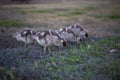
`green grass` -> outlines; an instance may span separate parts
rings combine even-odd
[[[91,11],[93,11],[97,9],[98,8],[94,6],[90,6],[82,9],[73,9],[73,10],[69,12],[63,13],[58,14],[58,16],[69,16],[67,17],[71,16],[75,16],[85,14]]]
[[[120,19],[120,14],[116,14],[112,15],[107,15],[106,18],[115,19]]]
[[[120,48],[119,42],[119,38],[104,38],[106,39],[102,39],[96,43],[90,41],[86,43],[92,46],[89,48],[88,49],[87,45],[83,45],[82,47],[78,45],[77,48],[68,49],[60,52],[54,52],[52,56],[47,58],[46,60],[42,60],[42,63],[46,63],[44,64],[47,70],[47,71],[51,73],[51,76],[54,80],[57,76],[57,78],[64,79],[62,76],[67,77],[67,79],[76,79],[76,77],[82,78],[82,80],[90,80],[97,74],[98,74],[97,76],[103,80],[109,77],[112,79],[112,78],[116,78],[116,80],[117,80],[117,76],[119,76],[120,72],[120,67],[119,69],[120,63],[119,65],[120,59],[119,61],[120,53],[120,52],[114,53],[109,53],[110,48],[111,49],[115,49],[119,50]],[[60,75],[55,76],[58,72]],[[75,73],[76,75],[76,76],[74,75]],[[114,55],[116,56],[113,56]],[[71,75],[73,76],[70,76]]]
[[[56,11],[48,9],[46,10],[39,10],[33,12],[44,13],[54,13]]]
[[[74,15],[72,16],[77,15],[86,14],[87,12],[92,11],[97,9],[98,8],[94,6],[91,6],[81,9],[76,8],[78,9],[71,9],[67,8],[69,9],[64,8],[60,8],[48,9],[40,10],[30,11],[33,12],[37,12],[41,14],[52,14],[50,13],[57,14],[59,16],[70,16]]]
[[[109,14],[105,15],[100,15],[94,17],[99,18],[110,19],[120,19],[120,14]]]
[[[43,14],[49,13],[47,14],[51,13],[55,13],[64,12],[66,12],[70,10],[66,8],[55,8],[51,9],[46,9],[34,10],[30,11],[33,12],[37,12]]]
[[[30,26],[30,24],[16,20],[1,20],[0,23],[0,27],[21,27],[24,26],[22,27],[26,26]]]

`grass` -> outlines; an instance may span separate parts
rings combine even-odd
[[[120,45],[118,45],[119,43],[119,38],[116,37],[112,38],[105,38],[100,40],[96,42],[88,41],[86,45],[77,45],[76,47],[72,48],[69,47],[64,49],[60,51],[55,50],[53,53],[44,55],[41,54],[41,56],[45,56],[41,59],[40,54],[40,49],[37,53],[36,51],[37,49],[30,47],[29,47],[26,49],[23,48],[19,49],[18,48],[14,49],[9,49],[5,51],[1,51],[0,60],[2,64],[7,70],[11,70],[12,67],[15,68],[14,76],[16,79],[19,78],[19,75],[22,74],[28,79],[30,79],[34,76],[34,79],[38,80],[41,79],[60,80],[67,79],[72,79],[93,80],[100,79],[104,80],[109,79],[113,79],[118,80],[119,78],[120,71],[119,64],[119,57],[120,57],[119,53]],[[118,51],[114,53],[110,53],[109,50],[111,49],[117,49]],[[5,76],[8,78],[10,77],[7,77],[6,70],[3,74],[3,71],[1,74]],[[8,65],[7,59],[6,57],[10,58],[9,59],[9,63]],[[35,74],[37,74],[36,75],[32,75],[31,72]],[[91,47],[88,47],[88,45],[91,45]],[[13,77],[13,72],[11,72],[11,73]],[[74,44],[73,46],[75,46]],[[22,69],[22,73],[21,71]],[[17,66],[18,65],[20,66]],[[27,67],[28,66],[30,67]]]
[[[54,13],[54,10],[53,10],[47,9],[49,10],[39,10],[33,12],[44,13]]]
[[[106,18],[113,19],[120,19],[120,14],[115,14],[113,15],[109,15],[105,16]]]
[[[57,8],[51,9],[47,9],[41,10],[43,9],[39,10],[34,10],[30,12],[36,12],[42,14],[52,14],[50,13],[55,14],[57,14],[59,16],[70,16],[74,15],[72,16],[84,14],[90,11],[96,10],[98,8],[94,6],[90,6],[82,9],[77,8],[73,9],[65,8]]]
[[[69,11],[69,8],[54,8],[50,9],[46,9],[34,10],[30,11],[30,12],[34,12],[37,13],[35,12],[42,14],[49,14],[54,13],[65,12]]]
[[[97,9],[98,8],[94,6],[90,6],[82,9],[72,9],[74,10],[66,13],[57,14],[59,15],[57,16],[69,16],[67,17],[72,16],[76,16],[88,13],[88,12],[93,11]]]
[[[0,26],[3,27],[19,27],[26,26],[30,26],[30,24],[16,20],[3,20],[1,21],[0,22]]]
[[[75,72],[78,72],[77,74],[82,75],[78,73],[80,72],[79,71],[80,69],[82,74],[82,71],[84,75],[87,75],[82,77],[84,79],[82,80],[87,79],[92,79],[92,77],[96,74],[98,73],[96,71],[100,72],[99,71],[99,69],[102,69],[103,70],[102,74],[99,75],[104,76],[104,77],[101,78],[104,79],[105,75],[107,72],[107,77],[111,77],[111,78],[115,76],[110,73],[115,73],[115,75],[118,75],[119,72],[116,73],[116,69],[117,71],[118,67],[119,66],[115,65],[117,68],[113,68],[115,67],[109,65],[113,64],[116,64],[114,60],[110,60],[114,57],[110,54],[112,53],[108,53],[107,48],[111,49],[112,48],[120,49],[119,48],[117,45],[117,43],[115,44],[113,40],[117,41],[115,40],[119,38],[115,38],[111,39],[104,39],[99,41],[98,44],[95,44],[91,42],[92,43],[88,44],[93,46],[89,49],[88,50],[86,46],[83,46],[83,48],[79,48],[80,47],[78,46],[77,46],[78,48],[77,48],[70,49],[65,52],[62,53],[67,55],[65,56],[66,55],[59,55],[60,54],[58,53],[52,58],[56,58],[54,59],[48,58],[48,60],[52,61],[50,62],[54,61],[58,66],[57,68],[57,72],[55,67],[53,66],[50,67],[50,71],[56,72],[57,73],[58,71],[59,73],[59,71],[64,74],[65,73],[71,73],[71,74]],[[61,62],[59,58],[57,57],[58,55],[61,57],[61,56],[64,57]],[[105,58],[109,58],[108,61],[109,59],[108,63],[106,59],[105,60],[104,62],[104,58]],[[119,55],[119,53],[116,53],[116,55]],[[69,79],[71,78],[69,77],[67,78]],[[112,71],[111,69],[112,67]],[[65,76],[67,77],[67,75]],[[59,66],[60,65],[62,66]],[[75,80],[75,77],[74,78]]]
[[[120,19],[120,14],[106,14],[108,15],[104,15],[94,16],[97,18],[102,18],[107,19],[105,18],[110,19]]]

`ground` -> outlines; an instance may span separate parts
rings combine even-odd
[[[88,0],[83,1],[81,0],[78,2],[74,2],[68,3],[70,2],[63,3],[37,4],[5,5],[0,5],[0,80],[56,80],[119,80],[120,78],[120,40],[120,6],[117,0],[114,1],[110,0],[101,0],[103,1],[98,0],[94,0],[86,1]],[[37,43],[31,46],[29,45],[28,44],[25,48],[24,43],[16,41],[12,36],[15,32],[27,27],[43,30],[48,29],[53,29],[55,30],[61,28],[59,27],[68,26],[76,23],[80,24],[88,31],[89,35],[89,36],[85,41],[80,44],[73,43],[69,44],[66,47],[59,49],[53,45],[52,49],[52,53],[47,54],[49,53],[44,54],[43,51],[43,47],[37,44]]]

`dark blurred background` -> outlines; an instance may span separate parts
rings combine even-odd
[[[47,3],[56,2],[60,2],[73,1],[80,1],[78,0],[0,0],[0,3],[3,4],[11,4],[15,3],[13,4],[18,3]]]

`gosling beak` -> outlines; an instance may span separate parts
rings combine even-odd
[[[61,39],[62,47],[65,47],[66,45],[66,41],[62,40]]]
[[[66,42],[64,40],[63,44],[64,48],[66,46]]]
[[[88,33],[86,31],[85,37],[88,37]]]

